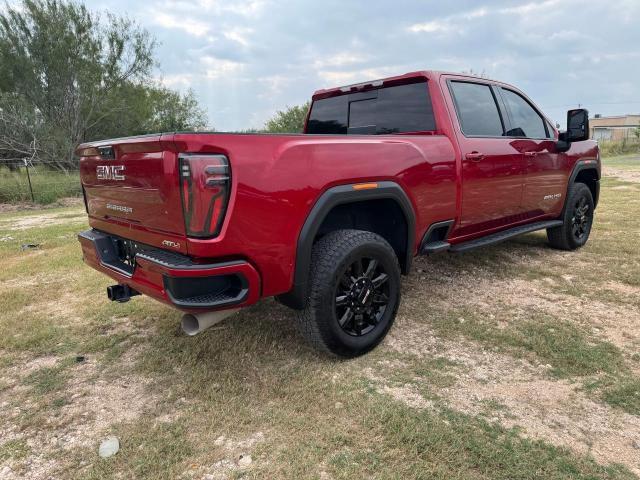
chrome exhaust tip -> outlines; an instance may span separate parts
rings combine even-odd
[[[189,336],[193,336],[198,334],[229,317],[238,311],[238,309],[231,310],[227,310],[201,313],[195,314],[187,313],[182,316],[181,324],[183,332]]]

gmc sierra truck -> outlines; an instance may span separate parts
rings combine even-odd
[[[79,234],[85,262],[118,282],[107,289],[110,300],[127,301],[132,295],[145,294],[183,311],[183,329],[193,335],[235,310],[272,296],[296,311],[301,332],[317,348],[345,358],[360,355],[374,348],[388,333],[400,304],[400,275],[409,273],[414,255],[463,252],[545,228],[551,247],[571,251],[587,243],[599,194],[600,158],[597,143],[588,140],[588,113],[582,109],[567,112],[567,131],[560,133],[527,96],[513,86],[496,81],[457,74],[423,71],[314,93],[303,134],[169,133],[85,143],[78,147],[83,192],[91,229]]]

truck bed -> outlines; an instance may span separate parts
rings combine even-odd
[[[454,216],[456,203],[456,170],[453,146],[447,137],[440,135],[354,135],[240,134],[218,133],[167,133],[155,135],[117,139],[83,144],[77,149],[81,158],[81,179],[85,192],[90,225],[96,229],[154,247],[174,251],[202,261],[209,259],[248,259],[265,276],[263,296],[284,293],[291,287],[297,237],[310,210],[323,191],[336,185],[347,183],[393,180],[407,190],[418,224]],[[185,220],[180,192],[178,164],[179,154],[224,154],[229,160],[231,176],[230,196],[220,233],[212,238],[191,238],[185,234]],[[124,179],[98,179],[97,168],[123,166]],[[416,232],[416,245],[424,232]]]

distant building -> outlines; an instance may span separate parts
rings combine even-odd
[[[591,138],[595,140],[606,141],[618,141],[627,138],[635,138],[635,131],[640,125],[640,114],[636,115],[604,116],[597,114],[590,121]]]

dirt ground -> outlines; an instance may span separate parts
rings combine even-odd
[[[458,256],[419,257],[403,286],[403,302],[394,326],[384,343],[368,356],[346,362],[325,358],[308,349],[296,332],[290,311],[270,300],[242,312],[194,339],[180,335],[176,313],[143,297],[124,305],[108,305],[102,291],[109,281],[81,264],[75,236],[85,222],[82,206],[23,212],[4,210],[0,217],[0,294],[2,338],[0,344],[0,479],[99,478],[325,478],[637,478],[640,474],[640,320],[640,164],[625,161],[605,169],[602,199],[590,245],[576,253],[549,250],[543,234],[532,234],[498,246]],[[97,457],[98,443],[111,434],[120,438],[121,451],[110,460]],[[24,243],[38,244],[37,249],[20,250]]]

